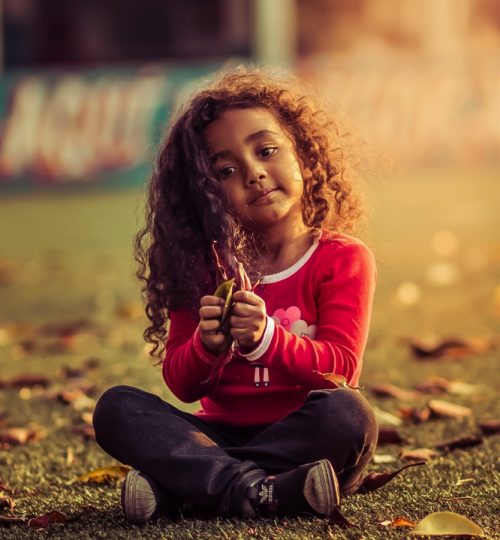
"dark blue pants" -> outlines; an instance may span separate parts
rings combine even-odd
[[[362,479],[362,472],[372,456],[376,446],[377,428],[373,413],[366,399],[357,391],[348,389],[316,390],[309,393],[303,406],[280,421],[266,426],[232,426],[210,423],[177,409],[157,396],[129,386],[117,386],[109,389],[99,399],[94,414],[94,425],[97,442],[106,452],[119,461],[145,473],[154,479],[169,493],[200,509],[216,514],[224,514],[224,502],[234,483],[242,474],[255,469],[262,469],[270,475],[293,469],[303,464],[326,458],[330,460],[338,476],[342,494],[356,493]]]

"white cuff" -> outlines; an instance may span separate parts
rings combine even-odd
[[[239,351],[239,354],[250,362],[255,361],[262,357],[267,351],[271,343],[274,334],[275,326],[275,321],[271,317],[267,316],[267,320],[265,332],[260,344],[257,347],[257,348],[249,353],[244,354]]]

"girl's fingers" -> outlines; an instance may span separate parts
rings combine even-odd
[[[223,306],[225,303],[224,299],[221,298],[216,296],[210,295],[206,295],[208,296],[203,296],[200,301],[200,305],[203,306]]]
[[[200,317],[202,320],[207,319],[214,319],[219,318],[221,317],[223,312],[223,308],[219,306],[210,305],[206,305],[206,306],[201,307],[199,311]]]
[[[263,304],[262,299],[251,291],[245,291],[239,290],[241,291],[236,291],[233,295],[233,302],[239,302],[255,306],[259,306]]]
[[[201,331],[206,332],[213,332],[218,330],[220,326],[220,321],[216,319],[208,319],[200,321],[199,326]]]

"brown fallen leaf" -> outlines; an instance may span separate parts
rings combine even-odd
[[[375,490],[383,486],[393,479],[397,475],[407,468],[426,464],[423,460],[419,462],[411,463],[405,465],[399,469],[395,471],[391,472],[380,472],[382,473],[372,472],[364,477],[361,485],[357,493],[367,493],[371,491]]]
[[[423,393],[434,394],[444,393],[444,392],[456,395],[466,396],[475,394],[480,391],[480,386],[459,381],[452,381],[439,376],[432,376],[416,386],[417,390]]]
[[[50,524],[55,523],[65,523],[68,521],[65,515],[57,511],[53,511],[44,515],[29,519],[28,522],[28,527],[38,529],[38,530],[47,528]]]
[[[403,449],[400,453],[400,459],[405,460],[427,461],[433,458],[440,456],[440,453],[434,450],[427,448],[420,448],[412,450],[407,449]]]
[[[414,422],[420,423],[425,422],[430,419],[431,415],[431,409],[427,406],[422,407],[400,407],[399,411],[400,417],[408,419]]]
[[[451,512],[436,512],[430,514],[418,522],[416,526],[409,534],[419,536],[456,536],[479,537],[484,537],[485,535],[481,528],[467,518],[458,514]]]
[[[26,518],[18,516],[14,516],[0,515],[0,525],[4,525],[5,526],[17,524],[24,523],[26,522]]]
[[[496,434],[500,432],[500,420],[498,419],[493,419],[491,420],[484,420],[479,422],[478,425],[485,436],[486,435],[491,435]]]
[[[8,496],[3,496],[0,492],[0,510],[6,508],[10,510],[11,511],[15,508],[15,504],[12,498]]]
[[[343,387],[350,388],[356,390],[364,388],[362,385],[358,386],[348,384],[346,377],[342,375],[334,373],[324,373],[314,370],[313,372],[317,374],[322,376],[326,380],[334,384],[339,387]]]
[[[459,338],[442,339],[436,338],[426,339],[410,338],[409,343],[412,352],[415,357],[421,359],[436,359],[440,358],[461,359],[469,356],[485,354],[496,347],[496,343],[493,339],[483,338],[457,339]]]
[[[457,496],[455,497],[444,497],[436,499],[437,502],[467,502],[473,500],[474,500],[474,498],[470,496]]]
[[[95,483],[97,484],[113,482],[123,479],[131,469],[127,466],[121,465],[114,465],[108,467],[97,469],[80,476],[71,482],[91,483]]]
[[[440,449],[447,452],[459,448],[467,448],[476,446],[482,443],[484,439],[480,436],[474,435],[470,435],[468,436],[464,436],[448,440],[441,443],[436,444],[434,448]]]
[[[392,384],[389,383],[385,384],[378,384],[369,386],[369,390],[375,395],[379,397],[393,397],[404,401],[408,400],[412,400],[418,397],[419,393],[414,391],[410,391],[402,389]]]
[[[413,527],[415,526],[415,522],[409,520],[404,517],[400,516],[399,516],[391,520],[387,520],[379,523],[383,526],[386,527]]]
[[[379,426],[378,437],[378,445],[389,444],[403,444],[407,442],[399,433],[394,427],[390,426]]]
[[[459,405],[442,400],[431,400],[428,402],[428,406],[431,411],[433,415],[440,417],[455,418],[461,418],[465,417],[470,416],[472,412],[470,408]]]
[[[10,447],[24,444],[28,442],[37,441],[45,437],[46,433],[38,428],[36,427],[27,428],[15,427],[11,427],[0,431],[0,448],[6,449]]]
[[[49,380],[47,377],[39,375],[23,375],[21,376],[15,377],[9,380],[0,380],[0,388],[21,388],[26,387],[30,388],[36,386],[40,386],[45,388],[49,386]]]

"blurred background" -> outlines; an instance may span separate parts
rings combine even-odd
[[[366,151],[365,181],[368,201],[368,224],[363,236],[375,251],[379,262],[379,289],[375,307],[373,335],[434,334],[495,334],[500,310],[500,255],[498,207],[500,171],[500,3],[492,0],[117,0],[1,0],[0,5],[0,289],[0,317],[6,346],[17,339],[8,328],[20,321],[83,317],[109,321],[118,314],[137,323],[124,340],[140,341],[140,329],[144,325],[132,255],[132,237],[142,223],[144,185],[171,111],[195,83],[220,68],[250,62],[289,68],[326,98],[331,109],[342,113],[356,129]]]

